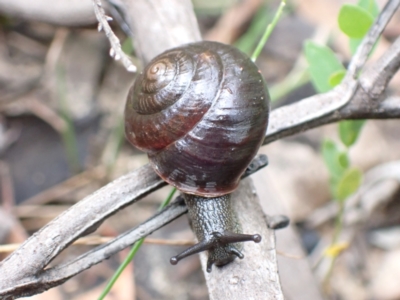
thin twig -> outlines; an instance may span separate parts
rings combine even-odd
[[[56,31],[56,32],[50,45],[46,55],[45,62],[45,72],[47,73],[47,77],[53,78],[56,68],[57,62],[58,62],[62,52],[63,48],[68,37],[70,32],[67,28],[61,28]]]
[[[397,9],[398,9],[400,2],[399,0],[393,1],[388,1],[382,11],[379,15],[375,22],[370,29],[366,36],[358,47],[356,52],[350,62],[346,76],[356,79],[367,60],[370,53],[377,40],[378,40],[383,31]]]
[[[400,4],[400,0],[389,0],[359,47],[351,61],[346,75],[341,84],[334,89],[324,94],[319,94],[302,100],[292,105],[285,106],[275,110],[271,115],[269,125],[264,144],[266,144],[277,139],[315,127],[320,125],[338,121],[342,119],[363,118],[362,113],[357,111],[365,108],[370,114],[369,118],[378,117],[378,111],[375,111],[372,106],[365,103],[362,106],[354,99],[363,96],[363,92],[359,90],[360,82],[364,82],[371,78],[374,83],[380,85],[376,93],[382,94],[392,76],[397,71],[399,62],[399,47],[396,41],[374,66],[380,68],[381,73],[368,73],[362,74],[359,82],[357,79],[360,71],[363,67],[372,48],[379,38],[379,34],[381,33]],[[351,114],[345,113],[348,108],[350,100],[353,104]],[[378,75],[385,77],[378,80],[374,76]],[[363,85],[364,90],[369,91],[367,86]],[[355,94],[358,89],[358,94],[355,98]]]
[[[134,258],[137,252],[141,247],[145,240],[145,238],[142,238],[136,242],[133,246],[128,254],[108,282],[106,286],[99,297],[99,300],[103,300],[109,293],[116,282],[123,272],[131,262]],[[172,188],[169,194],[166,199],[162,202],[159,208],[159,211],[165,208],[171,201],[173,197],[177,190],[176,187]]]
[[[191,246],[195,244],[195,241],[185,240],[171,240],[163,239],[147,238],[144,240],[144,244],[150,244],[168,246]],[[79,246],[86,245],[84,246],[95,245],[102,245],[108,243],[114,239],[113,237],[93,236],[84,237],[79,239],[75,241],[72,245]],[[0,253],[5,253],[12,252],[19,248],[22,244],[17,243],[15,244],[8,244],[0,245]]]
[[[107,243],[88,252],[74,260],[65,264],[48,269],[41,274],[41,278],[47,285],[54,286],[59,285],[67,279],[81,272],[82,268],[86,269],[104,260],[132,244],[132,241],[136,241],[150,234],[163,226],[159,222],[167,224],[179,217],[187,212],[187,208],[182,201],[178,201],[171,204],[144,223]],[[25,288],[22,285],[21,288]]]
[[[302,100],[296,103],[276,109],[271,114],[268,130],[265,138],[263,144],[267,144],[278,139],[326,124],[348,119],[379,119],[400,118],[400,99],[397,97],[390,97],[377,102],[377,99],[382,99],[387,86],[390,80],[400,67],[400,36],[389,48],[380,59],[362,73],[358,81],[348,76],[348,81],[343,82],[335,89],[326,93],[313,96]],[[343,98],[346,103],[350,99],[349,103],[345,106],[337,105],[343,103]],[[353,95],[348,98],[351,93]]]
[[[26,2],[26,0],[13,0],[11,4],[8,0],[0,0],[0,10],[4,15],[17,17],[17,18],[25,20],[37,21],[45,23],[50,23],[61,26],[74,26],[94,24],[96,21],[90,1],[75,0],[61,1],[48,0],[32,1]]]
[[[48,124],[55,130],[59,133],[65,132],[68,126],[67,122],[54,110],[50,107],[38,99],[33,97],[26,100],[25,103],[26,108],[33,114],[44,121]]]
[[[60,198],[73,191],[95,181],[98,181],[105,178],[107,174],[104,166],[100,165],[91,169],[86,170],[69,178],[62,182],[50,188],[45,190],[26,200],[22,204],[22,206],[45,204],[55,199]]]
[[[1,197],[2,201],[0,202],[3,207],[5,211],[10,212],[15,206],[15,201],[14,186],[11,174],[10,169],[7,163],[3,161],[0,161],[0,177]]]
[[[107,22],[112,21],[112,17],[106,16],[100,0],[93,0],[93,5],[95,14],[98,21],[99,22],[98,27],[98,31],[103,30],[111,44],[110,55],[112,57],[116,60],[120,60],[128,72],[136,72],[137,68],[131,61],[129,57],[122,51],[121,45],[119,40],[113,32],[111,28]]]
[[[242,31],[245,26],[252,18],[260,7],[264,2],[261,0],[247,0],[243,1],[240,1],[235,4],[220,17],[215,25],[204,35],[204,39],[207,40],[216,41],[227,44],[232,44],[238,37]]]
[[[93,194],[85,198],[55,219],[48,225],[44,227],[35,235],[30,238],[5,260],[0,263],[0,268],[4,271],[9,264],[18,270],[19,277],[12,276],[4,277],[5,272],[0,272],[0,297],[9,294],[16,296],[31,295],[39,292],[44,286],[48,288],[59,285],[71,277],[104,260],[172,221],[188,211],[179,197],[176,201],[148,220],[131,230],[65,264],[51,268],[38,274],[38,269],[43,270],[54,257],[75,240],[79,237],[89,233],[97,228],[105,218],[104,217],[141,198],[158,188],[167,185],[155,173],[150,166],[147,165],[110,183]],[[254,159],[242,177],[246,177],[267,165],[268,161],[265,155],[259,155]],[[43,254],[38,250],[36,237],[47,236],[43,250],[47,251],[45,260]],[[73,217],[75,214],[84,215],[89,219],[79,225]],[[51,224],[62,222],[62,230],[52,231]],[[21,258],[18,253],[22,251],[26,254]],[[35,282],[40,282],[38,287]],[[138,189],[141,185],[144,189]]]

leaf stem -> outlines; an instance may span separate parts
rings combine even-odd
[[[281,0],[281,2],[275,14],[273,19],[270,24],[268,24],[264,33],[258,44],[251,57],[251,59],[254,63],[256,61],[269,37],[276,25],[281,15],[286,4],[286,0]]]
[[[343,219],[344,213],[345,201],[338,201],[339,207],[339,211],[336,217],[335,224],[334,232],[331,243],[330,247],[334,247],[334,245],[336,245],[338,241],[343,228]],[[338,255],[336,255],[332,257],[328,270],[323,281],[324,290],[328,293],[329,288],[328,284],[333,271],[334,266],[336,261],[338,257]]]
[[[66,84],[65,71],[62,66],[57,66],[56,73],[56,79],[58,95],[58,100],[60,115],[63,118],[67,125],[62,131],[61,134],[65,149],[68,163],[70,170],[74,174],[80,172],[80,164],[79,159],[78,144],[76,134],[70,112],[68,108],[66,97]]]
[[[112,277],[103,291],[98,300],[103,300],[107,294],[108,294],[115,283],[124,270],[129,264],[133,259],[136,253],[144,242],[145,238],[142,238],[135,243],[131,249],[128,255],[124,260]],[[164,207],[168,205],[177,189],[174,187],[171,191],[167,197],[161,204],[159,208],[159,210],[163,209]]]

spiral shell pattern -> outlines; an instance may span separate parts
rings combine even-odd
[[[269,97],[266,85],[258,69],[249,58],[234,47],[214,42],[199,42],[172,49],[163,53],[151,61],[142,74],[138,76],[128,95],[125,111],[125,129],[128,140],[135,146],[148,153],[149,159],[155,170],[164,180],[186,193],[210,197],[214,197],[232,192],[237,186],[242,174],[262,143],[267,127],[269,111]]]

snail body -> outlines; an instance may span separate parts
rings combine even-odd
[[[257,67],[249,58],[234,47],[214,42],[201,42],[186,45],[166,51],[152,60],[142,74],[138,76],[128,95],[125,111],[125,127],[127,139],[135,146],[148,154],[149,160],[155,171],[162,179],[182,191],[189,211],[189,219],[200,243],[171,259],[171,263],[176,263],[184,257],[205,250],[209,250],[208,271],[213,263],[220,266],[232,261],[236,256],[243,257],[239,250],[241,246],[239,242],[247,240],[260,241],[259,235],[242,235],[240,226],[230,204],[230,193],[237,188],[241,176],[261,145],[267,128],[269,109],[269,97],[266,85]]]

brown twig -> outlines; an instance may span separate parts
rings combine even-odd
[[[9,167],[7,163],[3,161],[0,161],[0,176],[1,196],[2,202],[1,200],[1,205],[4,207],[5,211],[10,212],[14,206],[15,205],[15,201],[14,188],[13,181],[11,176]]]
[[[240,1],[221,16],[215,26],[211,30],[207,32],[204,38],[206,40],[218,41],[224,43],[228,44],[232,44],[236,39],[239,35],[245,23],[249,21],[264,2],[260,0],[247,0],[245,1]]]
[[[55,33],[55,34],[47,52],[45,60],[45,71],[47,74],[47,76],[54,76],[55,71],[57,63],[59,60],[62,50],[69,35],[69,30],[65,28],[59,28]]]
[[[19,205],[14,207],[12,211],[14,216],[21,218],[47,219],[56,217],[61,213],[71,207],[71,205]]]
[[[0,0],[0,11],[7,15],[15,16],[21,19],[45,22],[65,26],[72,26],[94,24],[96,20],[91,5],[89,1],[74,0],[64,1],[42,0],[31,1],[27,0],[14,0],[11,2],[7,0]]]
[[[57,112],[47,105],[35,97],[32,97],[23,102],[26,109],[30,111],[34,115],[46,122],[48,124],[55,130],[59,133],[64,132],[68,126],[66,122]]]
[[[381,164],[369,170],[364,175],[363,183],[356,193],[346,201],[344,221],[347,226],[358,225],[361,223],[366,222],[377,208],[382,207],[388,203],[399,189],[400,183],[400,161],[392,161],[392,162]],[[306,223],[310,228],[314,228],[320,226],[326,222],[332,220],[338,213],[338,207],[331,202],[326,205],[316,210],[306,219]]]
[[[98,166],[92,169],[86,170],[74,176],[69,178],[62,182],[46,190],[39,193],[23,202],[23,205],[45,204],[55,199],[62,197],[71,192],[90,183],[94,180],[100,180],[106,177],[106,168],[103,166]]]
[[[145,244],[151,244],[167,246],[191,246],[195,244],[195,241],[183,240],[170,240],[162,239],[146,238],[144,241]],[[88,237],[84,237],[79,239],[75,241],[72,245],[101,245],[110,242],[115,238],[111,237],[93,236]],[[5,253],[15,251],[22,244],[8,244],[4,245],[0,245],[0,253]]]
[[[187,212],[187,209],[180,198],[157,214],[137,227],[123,234],[106,244],[94,249],[71,261],[57,267],[48,269],[38,277],[38,269],[43,270],[53,258],[71,243],[80,237],[88,234],[96,229],[107,216],[127,205],[140,199],[149,193],[167,184],[154,173],[149,164],[139,169],[114,181],[93,194],[87,197],[59,216],[24,243],[4,261],[0,263],[0,268],[4,272],[0,272],[0,296],[10,294],[19,296],[38,293],[44,288],[48,288],[59,285],[71,277],[104,260],[151,233]],[[252,168],[247,170],[243,176],[249,176],[267,164],[266,159],[261,157],[253,161]],[[18,270],[16,275],[9,277],[4,277],[8,270],[13,271],[7,267],[9,265]],[[36,236],[40,239],[46,237],[42,244],[41,251],[38,251]],[[81,223],[79,218],[73,217],[78,211],[80,215],[85,215],[86,223]],[[22,257],[17,254],[21,251],[26,254]],[[54,232],[54,223],[58,229]],[[140,185],[146,188],[139,189]],[[37,263],[32,264],[33,260]],[[60,226],[56,225],[60,222]]]

